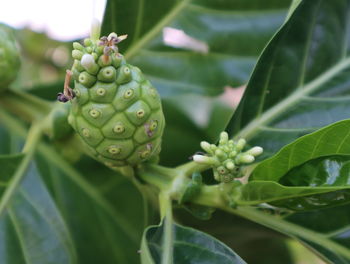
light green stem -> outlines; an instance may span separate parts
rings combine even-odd
[[[164,192],[160,192],[159,199],[161,215],[162,221],[164,221],[164,235],[163,240],[164,238],[163,247],[163,253],[161,263],[164,264],[172,264],[173,262],[173,225],[172,220],[173,222],[172,209],[172,203],[168,193]]]

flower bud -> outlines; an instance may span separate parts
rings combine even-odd
[[[258,146],[254,147],[247,151],[246,153],[254,156],[254,157],[259,155],[263,153],[263,148]]]

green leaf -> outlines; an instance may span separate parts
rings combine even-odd
[[[176,220],[183,225],[188,226],[209,234],[213,236],[231,248],[235,250],[235,252],[249,264],[278,264],[282,263],[287,264],[295,264],[289,251],[286,244],[286,237],[277,232],[258,224],[232,214],[230,214],[221,210],[217,210],[210,220],[205,221],[199,220],[184,210],[175,210],[175,216]],[[265,242],[269,240],[269,244]]]
[[[239,187],[234,190],[232,195],[237,204],[245,205],[250,204],[257,204],[267,202],[274,202],[274,204],[281,207],[286,207],[295,210],[308,210],[323,207],[333,206],[350,202],[350,180],[349,176],[350,156],[350,139],[349,135],[350,120],[343,120],[328,126],[315,132],[302,137],[281,149],[277,154],[261,162],[255,169],[249,179],[248,184]]]
[[[78,171],[55,151],[52,146],[40,143],[38,147],[38,169],[43,176],[69,230],[77,250],[77,257],[80,262],[88,264],[101,262],[106,264],[123,263],[136,263],[139,256],[137,252],[142,235],[143,227],[143,205],[138,192],[130,182],[89,158],[76,166],[82,172]],[[19,121],[8,115],[1,115],[1,120],[7,127],[11,128],[11,134],[16,134],[23,139],[26,135],[26,130]],[[44,248],[41,252],[46,252]]]
[[[246,263],[240,257],[224,244],[216,239],[204,233],[189,227],[184,227],[173,223],[171,228],[172,236],[171,247],[172,263],[228,263],[232,264],[237,263]],[[163,250],[164,245],[165,225],[163,222],[160,226],[151,226],[146,229],[143,236],[141,248],[141,264],[149,264],[164,263],[161,262],[163,254],[167,254]]]
[[[350,155],[350,120],[343,120],[328,126],[315,132],[302,137],[281,149],[276,155],[262,162],[256,167],[250,180],[260,180],[279,181],[289,170],[306,162],[312,159],[333,155]],[[329,182],[328,185],[333,184],[333,182]],[[343,184],[347,184],[346,180]],[[325,182],[321,184],[327,184],[327,182]],[[312,185],[309,183],[305,185]]]
[[[275,182],[267,181],[252,181],[245,185],[236,188],[232,193],[232,198],[237,205],[257,205],[263,203],[270,203],[276,206],[301,211],[333,206],[350,202],[350,186],[318,187],[292,187],[284,186]]]
[[[350,217],[349,211],[350,207],[349,205],[345,205],[321,210],[316,210],[308,212],[302,212],[293,214],[284,219],[292,223],[301,225],[313,231],[318,233],[326,239],[342,246],[350,252],[350,239],[349,235],[350,229],[349,223]],[[345,256],[331,246],[327,246],[326,244],[318,244],[307,239],[302,236],[297,236],[302,242],[307,244],[317,251],[319,255],[329,263],[345,264],[350,262],[350,255]]]
[[[107,264],[122,263],[136,263],[139,257],[137,253],[142,235],[143,224],[143,204],[140,195],[131,182],[89,158],[75,165],[79,171],[74,168],[50,147],[43,144],[39,149],[41,154],[40,161],[40,170],[44,174],[55,200],[63,214],[64,219],[71,230],[71,234],[76,245],[79,259],[82,263],[103,263]]]
[[[228,209],[228,211],[234,212],[238,215],[242,216],[263,225],[302,241],[305,245],[314,251],[328,263],[338,263],[342,264],[349,263],[350,259],[350,244],[348,243],[349,223],[349,210],[348,205],[326,209],[282,215],[277,211],[274,215],[255,209],[247,207],[239,207],[236,209]]]
[[[127,33],[129,38],[120,45],[120,49],[123,53],[126,45],[131,45],[124,53],[129,62],[141,68],[145,75],[157,88],[163,97],[184,93],[193,93],[209,95],[215,95],[223,92],[224,86],[229,85],[235,87],[244,84],[247,80],[258,55],[266,43],[284,19],[286,12],[285,8],[289,5],[290,0],[276,1],[270,1],[265,5],[260,0],[249,1],[249,4],[239,1],[226,0],[222,1],[194,1],[189,0],[177,1],[140,1],[108,0],[102,32],[107,35],[111,30],[121,34]],[[180,39],[183,45],[173,47],[163,41],[164,37],[173,38],[176,33],[164,31],[165,26],[182,31],[196,40],[192,46],[185,43],[186,41]]]
[[[270,158],[263,161],[256,167],[250,180],[265,180],[278,181],[291,169],[309,160],[321,157],[333,155],[350,155],[350,120],[344,120],[328,126],[308,135],[302,137],[281,149],[277,154]]]
[[[266,156],[273,154],[283,146],[301,136],[321,127],[348,117],[350,101],[348,85],[350,65],[348,36],[350,28],[348,27],[350,2],[346,0],[329,1],[323,0],[302,1],[290,18],[277,33],[265,49],[257,64],[241,102],[227,128],[231,134],[249,139],[250,143],[264,147]]]
[[[77,263],[75,249],[66,226],[50,195],[37,172],[34,162],[30,165],[29,169],[24,172],[23,180],[17,188],[15,185],[14,176],[17,169],[23,160],[24,155],[0,156],[0,167],[3,169],[0,177],[0,198],[5,199],[1,194],[5,190],[11,189],[11,197],[6,200],[7,202],[4,211],[0,212],[0,263],[34,263],[38,264],[59,263]]]

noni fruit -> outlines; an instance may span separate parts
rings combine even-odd
[[[10,28],[4,24],[0,24],[0,91],[5,90],[12,81],[16,78],[20,65],[20,60],[18,48],[15,41]]]
[[[139,68],[127,63],[123,55],[118,52],[117,44],[127,36],[118,36],[113,32],[107,37],[103,37],[99,40],[85,39],[84,46],[77,42],[73,43],[72,55],[74,59],[74,64],[71,71],[67,71],[67,76],[64,93],[58,95],[59,101],[71,101],[71,109],[67,120],[83,141],[88,153],[97,160],[102,162],[109,167],[117,169],[124,166],[134,166],[144,161],[157,158],[161,147],[161,138],[165,123],[160,98],[158,92],[144,76]],[[70,75],[74,80],[74,90],[69,87],[69,79]]]

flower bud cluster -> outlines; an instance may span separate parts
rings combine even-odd
[[[231,182],[235,178],[241,177],[241,165],[247,164],[251,163],[255,161],[255,157],[263,153],[263,149],[257,146],[250,149],[244,152],[242,151],[246,144],[246,140],[240,138],[238,141],[230,140],[228,135],[225,131],[220,134],[220,139],[218,145],[207,143],[209,142],[203,141],[200,144],[202,148],[207,154],[205,155],[199,155],[197,154],[193,156],[193,160],[198,163],[210,165],[213,169],[214,175],[215,180],[222,182]]]

